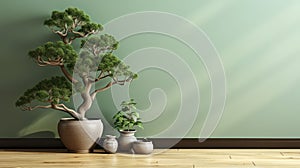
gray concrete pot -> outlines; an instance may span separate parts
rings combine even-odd
[[[153,145],[152,141],[147,141],[140,140],[133,142],[133,149],[136,154],[148,154],[152,153],[153,149]]]
[[[103,130],[103,125],[101,120],[99,119],[92,119],[81,121],[76,120],[72,118],[62,118],[58,124],[58,132],[63,143],[70,152],[81,153],[86,153],[93,152],[93,150],[97,142],[101,137]]]

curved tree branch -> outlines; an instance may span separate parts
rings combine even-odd
[[[92,94],[91,92],[91,96],[92,100],[94,100],[97,94],[98,93],[104,91],[108,89],[114,84],[116,83],[114,82],[109,82],[107,85],[102,88],[98,89],[96,89]]]
[[[37,64],[40,66],[48,66],[46,65],[53,66],[59,66],[61,70],[65,76],[69,81],[73,83],[77,83],[78,81],[71,76],[71,75],[66,69],[63,62],[63,59],[61,58],[60,57],[55,60],[51,60],[47,61],[43,60],[39,55],[36,60]]]
[[[92,82],[98,82],[99,80],[112,76],[109,74],[102,76],[101,74],[97,77],[99,78],[97,78]]]
[[[29,106],[25,106],[21,107],[22,110],[26,110],[31,111],[39,108],[44,109],[52,109],[50,108],[57,110],[65,112],[69,114],[76,119],[80,120],[84,119],[84,117],[80,115],[80,114],[73,110],[67,107],[63,104],[54,104],[50,105],[46,105],[42,106],[44,105]]]
[[[34,110],[38,108],[47,109],[52,108],[52,106],[50,105],[41,106],[43,105],[38,105],[36,106],[22,106],[21,108],[22,110],[26,110],[30,111]]]
[[[124,80],[115,80],[112,82],[110,82],[105,86],[99,89],[96,89],[92,94],[91,92],[91,96],[92,100],[94,100],[97,94],[98,93],[104,91],[108,89],[115,84],[119,84],[123,85],[125,82],[129,82],[133,79],[131,78]]]
[[[67,32],[65,29],[65,32],[60,31],[52,29],[51,30],[52,32],[59,35],[61,37],[66,37],[67,36]]]
[[[55,60],[47,60],[49,61],[43,60],[41,56],[39,56],[35,59],[37,63],[39,66],[48,66],[46,65],[55,66],[59,66],[63,65],[62,58],[60,58],[60,57]]]
[[[76,119],[81,120],[85,119],[84,116],[81,115],[72,109],[71,109],[67,107],[63,104],[52,104],[52,108],[60,111],[66,112]]]
[[[71,44],[75,39],[80,38],[84,38],[89,36],[90,35],[97,33],[99,31],[94,31],[94,30],[85,34],[83,33],[72,30],[70,31],[75,35],[71,37],[69,37],[68,41],[67,39],[64,39],[64,42],[68,44]],[[68,36],[64,37],[66,38]]]
[[[68,80],[73,83],[77,83],[79,81],[77,80],[71,76],[69,72],[67,71],[64,65],[60,65],[60,68],[63,73]]]
[[[71,31],[72,33],[79,36],[80,37],[85,37],[86,35],[86,34],[72,30]]]

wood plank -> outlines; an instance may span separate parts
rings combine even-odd
[[[12,149],[14,150],[6,149],[2,149],[0,152],[0,167],[14,168],[57,167],[69,168],[86,167],[90,168],[113,167],[169,167],[182,168],[215,167],[222,168],[226,167],[231,168],[238,167],[236,168],[251,167],[253,168],[258,167],[283,167],[287,168],[300,167],[300,149],[177,149],[161,150],[157,149],[152,155],[143,155],[123,154],[119,153],[115,154],[106,154],[101,150],[96,150],[95,153],[83,154],[67,153],[67,151],[63,149],[49,149],[45,150],[39,149]]]

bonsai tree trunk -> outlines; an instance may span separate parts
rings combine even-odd
[[[87,77],[84,77],[83,80],[85,87],[84,91],[82,91],[81,96],[83,100],[83,102],[79,107],[77,111],[79,111],[77,112],[83,116],[85,116],[85,114],[90,108],[93,102],[93,100],[90,94],[91,89],[92,85],[92,84]]]

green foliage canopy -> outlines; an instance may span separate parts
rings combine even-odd
[[[82,41],[82,48],[78,58],[77,63],[75,67],[75,72],[81,75],[81,76],[88,75],[92,72],[101,72],[100,78],[105,77],[111,77],[117,83],[121,83],[125,80],[133,79],[137,77],[137,75],[129,70],[130,67],[126,65],[116,56],[112,52],[117,49],[118,43],[113,36],[106,34],[98,36],[93,36],[87,40]],[[122,81],[117,78],[124,77]]]
[[[56,76],[49,79],[45,79],[40,82],[31,89],[28,89],[17,101],[15,106],[20,107],[24,110],[28,110],[27,107],[30,107],[34,100],[37,100],[44,103],[53,104],[58,104],[62,101],[66,102],[70,101],[70,97],[72,94],[72,86],[69,81],[67,81],[65,77],[60,76]]]
[[[57,34],[62,38],[65,43],[70,43],[76,38],[80,38],[89,36],[89,35],[97,33],[99,31],[103,30],[103,29],[102,25],[96,23],[92,23],[89,16],[82,11],[77,8],[69,8],[62,12],[58,11],[53,11],[50,19],[45,20],[44,25],[48,26],[53,32]]]
[[[81,51],[77,60],[77,63],[75,67],[75,72],[81,75],[86,75],[90,73],[90,72],[101,71],[105,71],[104,67],[111,66],[115,66],[120,62],[119,58],[115,57],[114,58],[108,56],[109,54],[110,56],[112,52],[117,49],[118,43],[113,36],[106,34],[98,36],[93,36],[87,39],[82,41],[82,46]],[[98,65],[105,59],[106,63],[101,67]],[[109,59],[107,58],[112,58],[112,59],[107,60]],[[106,62],[108,61],[112,61],[110,62]]]
[[[48,42],[43,45],[40,46],[33,50],[29,51],[29,56],[35,60],[39,65],[44,66],[48,65],[57,66],[61,66],[66,65],[69,70],[72,70],[76,62],[78,55],[76,51],[74,50],[72,46],[61,41],[56,41],[58,42]]]

